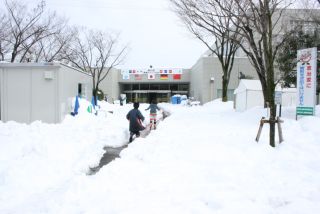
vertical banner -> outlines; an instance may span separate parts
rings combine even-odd
[[[310,48],[306,49],[298,50],[297,55],[298,59],[297,68],[297,102],[296,115],[314,115],[315,113],[316,96],[317,70],[317,48]]]

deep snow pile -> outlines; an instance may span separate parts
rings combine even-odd
[[[128,138],[128,123],[125,118],[126,113],[131,109],[131,105],[120,106],[102,103],[99,115],[84,114],[74,117],[68,116],[62,124],[50,125],[37,122],[30,125],[11,123],[0,123],[0,213],[157,213],[289,213],[320,213],[320,117],[305,117],[295,121],[294,108],[283,108],[283,131],[285,142],[272,149],[268,144],[268,126],[264,127],[259,143],[254,142],[257,132],[260,118],[267,115],[266,110],[259,107],[240,113],[233,111],[231,102],[223,103],[217,100],[202,106],[189,107],[161,103],[160,106],[171,113],[147,138],[139,138],[122,151],[121,157],[103,168],[93,176],[86,176],[87,169],[99,162],[104,146],[119,146],[125,144]],[[148,121],[148,112],[143,110],[148,106],[144,104],[140,109]],[[319,105],[316,112],[320,112]]]

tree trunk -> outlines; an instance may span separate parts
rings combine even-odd
[[[17,55],[16,51],[13,51],[11,55],[11,58],[10,62],[13,63],[14,62]]]
[[[96,89],[94,90],[93,90],[94,104],[95,105],[97,105],[97,98],[98,90]]]
[[[227,96],[228,88],[228,82],[223,76],[222,81],[222,100],[223,102],[227,102],[228,100],[228,94]]]
[[[270,119],[269,117],[270,123],[270,130],[269,134],[270,140],[270,146],[275,147],[275,122],[276,106],[273,104],[274,105],[270,106]]]

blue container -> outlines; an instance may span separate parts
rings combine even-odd
[[[173,104],[177,104],[177,97],[173,96],[171,98],[171,103]]]
[[[181,104],[181,97],[176,97],[177,101],[177,104]]]

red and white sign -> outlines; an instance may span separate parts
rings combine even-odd
[[[313,115],[316,103],[316,91],[317,75],[316,77],[317,69],[317,48],[310,48],[297,51],[297,57],[298,61],[297,66],[297,114],[304,115]]]

